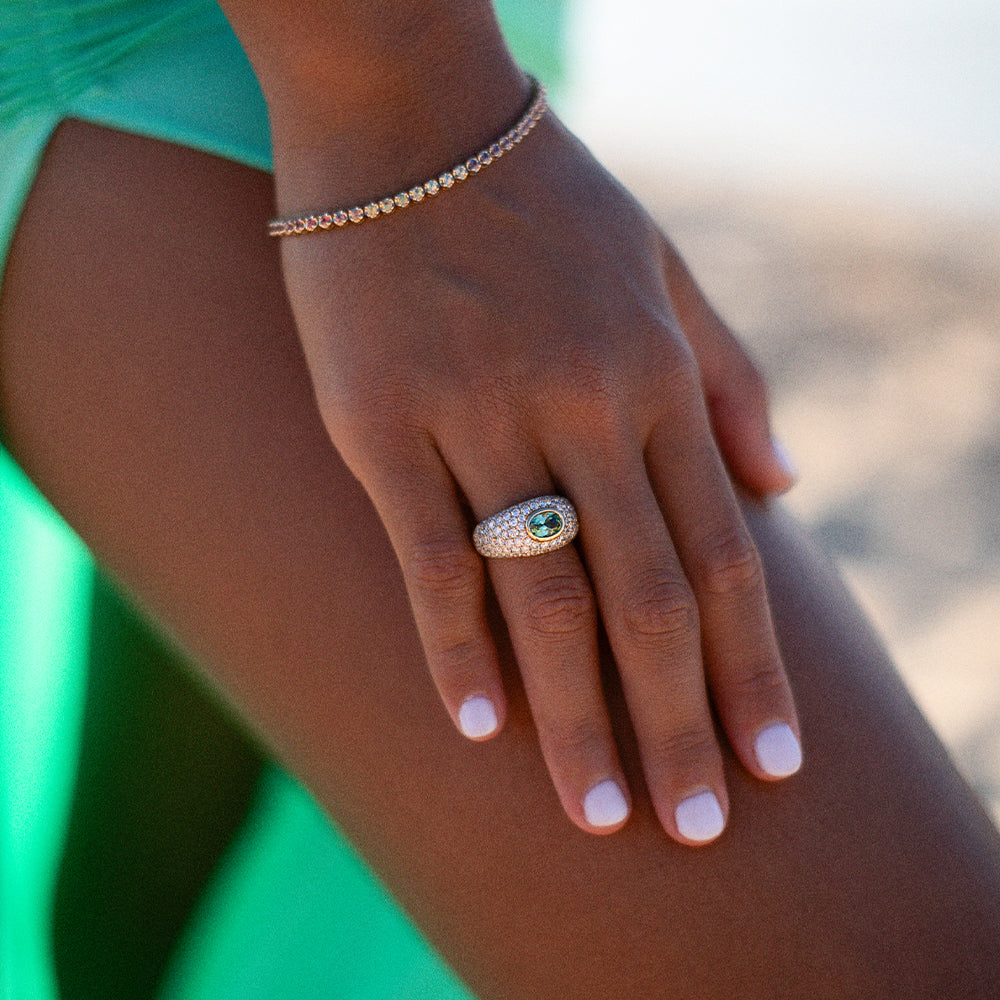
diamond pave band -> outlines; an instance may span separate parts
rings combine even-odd
[[[576,510],[567,499],[557,496],[542,496],[516,504],[482,521],[475,529],[473,536],[474,546],[481,555],[488,557],[517,557],[538,555],[564,546],[570,543],[578,532],[579,522]]]
[[[408,189],[376,199],[366,204],[325,210],[298,217],[272,220],[268,226],[269,235],[276,237],[296,235],[363,222],[422,201],[465,180],[508,152],[531,132],[548,107],[544,87],[532,78],[532,98],[527,110],[514,126],[486,147],[442,173]]]

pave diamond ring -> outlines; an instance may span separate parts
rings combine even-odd
[[[476,526],[473,535],[474,546],[481,555],[488,557],[517,557],[537,555],[560,548],[570,543],[578,532],[579,522],[577,513],[570,500],[557,496],[543,496],[521,502],[487,518]]]

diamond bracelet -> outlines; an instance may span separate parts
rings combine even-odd
[[[432,196],[479,171],[508,152],[528,135],[547,110],[546,92],[541,84],[532,77],[532,97],[528,109],[512,128],[485,148],[435,177],[408,189],[361,206],[328,210],[304,216],[270,221],[268,225],[269,235],[277,237],[295,235],[344,226],[349,222],[357,224],[422,201],[425,197]]]

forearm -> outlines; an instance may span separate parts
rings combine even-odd
[[[255,68],[269,107],[279,186],[279,208],[295,209],[309,206],[283,203],[283,190],[292,189],[296,198],[312,196],[324,202],[366,199],[410,180],[428,175],[463,153],[477,149],[522,111],[528,94],[527,82],[508,51],[488,0],[391,0],[362,4],[320,0],[300,3],[256,3],[249,0],[221,0],[221,5]]]

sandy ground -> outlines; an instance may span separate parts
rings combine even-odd
[[[833,554],[851,586],[882,632],[912,693],[951,750],[959,766],[1000,822],[1000,222],[934,217],[929,211],[887,210],[854,199],[778,198],[758,192],[711,193],[695,184],[665,183],[617,170],[672,235],[721,313],[744,335],[772,383],[776,428],[800,467],[801,481],[787,500],[794,512]]]

